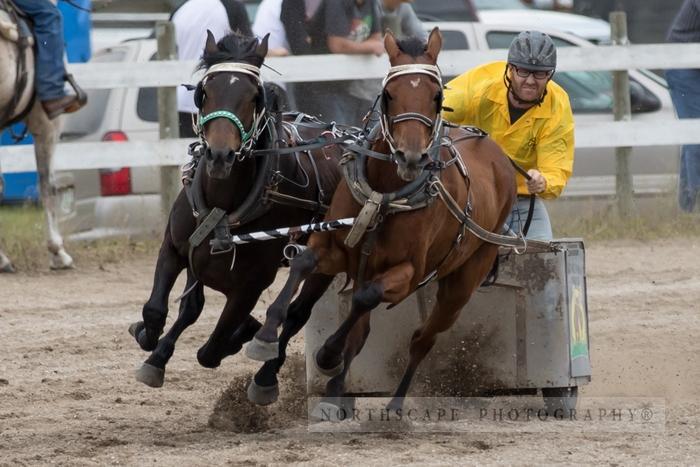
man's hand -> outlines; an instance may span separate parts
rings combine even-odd
[[[382,56],[385,52],[384,44],[383,41],[379,40],[372,39],[368,39],[366,42],[370,47],[372,51],[372,53],[376,56]]]
[[[527,181],[527,187],[530,194],[538,194],[544,192],[546,188],[546,181],[542,174],[536,169],[532,169],[527,172],[531,179]]]

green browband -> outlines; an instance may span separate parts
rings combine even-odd
[[[242,122],[236,115],[231,112],[223,110],[218,110],[205,115],[199,115],[199,119],[198,124],[200,131],[206,123],[214,119],[219,118],[226,118],[233,122],[238,128],[240,132],[241,136],[242,144],[244,144],[251,138],[253,133],[253,129],[251,127],[251,131],[247,132],[245,130]]]

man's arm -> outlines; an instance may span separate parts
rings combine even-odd
[[[467,124],[475,125],[476,123],[470,115],[467,95],[470,88],[470,78],[469,71],[448,82],[444,91],[443,110],[442,114],[445,119],[453,123],[462,125]]]
[[[406,2],[399,5],[399,12],[401,23],[401,28],[404,35],[421,38],[425,40],[427,39],[427,32],[424,28],[422,23],[417,16],[412,6]]]
[[[539,193],[542,198],[551,199],[559,197],[572,173],[574,158],[574,124],[571,110],[568,105],[557,119],[556,117],[545,126],[543,134],[538,143],[537,152],[537,168],[547,182],[543,192]]]
[[[378,56],[382,55],[384,52],[384,46],[379,33],[376,33],[371,35],[368,39],[362,42],[355,42],[340,36],[329,35],[327,39],[327,44],[331,53],[340,54],[374,54]]]

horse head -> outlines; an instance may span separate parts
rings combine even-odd
[[[245,37],[236,33],[226,36],[217,43],[212,33],[208,30],[206,44],[199,67],[207,70],[195,90],[195,103],[199,110],[198,129],[207,146],[205,157],[207,174],[212,178],[225,179],[230,176],[232,167],[237,158],[243,158],[254,142],[259,130],[259,125],[265,113],[265,97],[260,72],[261,67],[268,49],[268,34],[260,41],[252,37]]]
[[[430,161],[432,152],[439,150],[437,146],[441,121],[441,112],[443,93],[442,77],[437,66],[437,58],[442,46],[442,37],[437,27],[430,33],[427,44],[420,39],[414,38],[397,41],[391,32],[386,33],[384,44],[392,66],[384,80],[381,99],[381,122],[383,135],[389,146],[398,166],[397,172],[400,178],[406,181],[413,181]]]

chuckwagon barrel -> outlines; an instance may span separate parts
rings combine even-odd
[[[478,289],[452,328],[439,336],[436,345],[420,366],[411,395],[418,396],[458,396],[541,392],[550,408],[573,408],[576,403],[577,387],[591,380],[589,345],[584,245],[580,239],[561,239],[549,242],[529,241],[526,251],[519,255],[504,249],[499,253],[499,268],[495,283]],[[405,368],[407,351],[412,334],[433,307],[437,286],[433,282],[390,309],[383,303],[371,313],[371,332],[362,351],[354,360],[346,378],[347,393],[360,396],[392,394]],[[346,281],[340,276],[317,304],[305,329],[307,381],[308,395],[322,395],[327,378],[317,371],[312,355],[350,312],[351,290],[340,291]]]

